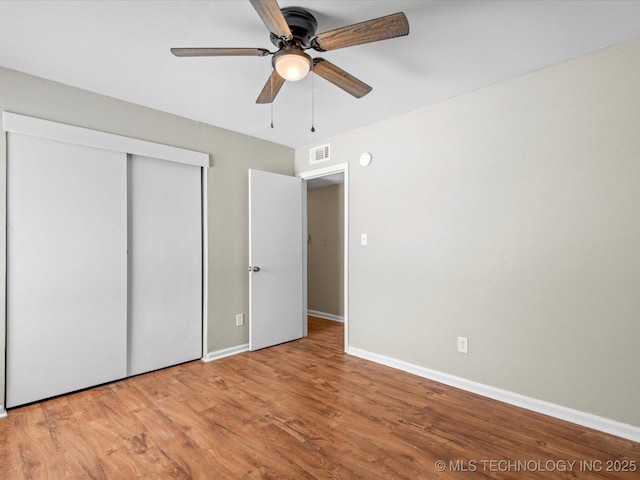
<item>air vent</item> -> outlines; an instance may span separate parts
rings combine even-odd
[[[330,144],[326,144],[321,146],[315,147],[310,149],[309,156],[309,163],[312,164],[321,162],[326,161],[330,159]]]

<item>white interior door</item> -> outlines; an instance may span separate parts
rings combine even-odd
[[[126,213],[126,154],[11,133],[8,137],[7,228],[7,406],[14,406],[121,378],[126,375],[127,250]]]
[[[129,216],[128,220],[129,238],[129,375],[135,375],[202,357],[202,230],[201,167],[130,154],[128,167],[129,183]]]
[[[300,338],[303,334],[304,311],[303,298],[303,241],[302,218],[303,186],[300,178],[253,170],[249,170],[249,210],[250,308],[250,350],[256,350]]]

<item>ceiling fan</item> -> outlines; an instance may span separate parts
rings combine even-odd
[[[269,31],[271,41],[278,49],[274,52],[261,48],[171,48],[171,52],[179,57],[234,56],[254,56],[263,57],[272,55],[273,71],[256,100],[258,104],[272,103],[285,81],[296,81],[305,77],[311,71],[357,98],[361,98],[372,90],[370,86],[328,61],[319,57],[313,58],[304,51],[310,49],[322,52],[409,35],[409,25],[405,14],[401,12],[332,30],[316,35],[317,22],[315,18],[308,10],[298,7],[288,7],[281,9],[276,0],[249,0]]]

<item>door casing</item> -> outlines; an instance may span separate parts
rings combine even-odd
[[[349,264],[349,206],[348,202],[349,196],[349,163],[343,163],[322,168],[298,173],[297,176],[304,180],[303,185],[304,190],[303,195],[303,239],[307,239],[307,208],[306,201],[307,197],[306,192],[307,186],[306,181],[339,173],[343,173],[344,177],[344,203],[343,201],[344,215],[344,283],[343,301],[344,309],[344,350],[348,352],[349,342],[349,307],[348,296],[349,284],[348,280]],[[304,299],[305,313],[307,309],[307,250],[305,245],[303,249],[303,265]],[[303,336],[308,336],[308,327],[305,314],[303,325]]]

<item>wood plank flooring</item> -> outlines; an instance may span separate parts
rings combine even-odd
[[[514,407],[343,354],[342,324],[310,317],[309,338],[254,352],[249,352],[208,363],[197,361],[10,410],[8,418],[0,420],[0,479],[368,479],[516,479],[529,478],[640,479],[640,444],[635,443]]]

